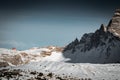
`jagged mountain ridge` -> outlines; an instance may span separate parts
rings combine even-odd
[[[109,29],[107,30],[113,33],[113,34],[119,37],[120,37],[120,9],[117,9],[114,14],[114,15],[110,21],[107,27]]]
[[[65,57],[69,58],[72,60],[69,62],[85,62],[90,63],[88,62],[95,63],[113,63],[120,62],[120,9],[117,9],[115,12],[114,16],[112,18],[107,26],[101,25],[100,29],[97,30],[93,33],[85,33],[79,41],[77,38],[72,42],[66,46],[63,52]]]

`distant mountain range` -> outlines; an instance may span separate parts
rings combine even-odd
[[[97,30],[93,33],[85,33],[79,41],[77,38],[72,42],[66,46],[63,52],[63,54],[66,58],[70,58],[71,60],[68,62],[79,63],[116,63],[120,62],[120,9],[117,9],[114,14],[112,18],[107,26],[105,26],[102,24],[98,30]]]

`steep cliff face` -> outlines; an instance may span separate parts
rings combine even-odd
[[[63,52],[65,57],[69,58],[72,60],[69,62],[85,62],[102,63],[107,63],[120,62],[120,9],[117,9],[115,12],[114,16],[113,16],[108,25],[109,26],[105,26],[102,24],[98,30],[97,30],[93,33],[84,34],[80,40],[77,39],[71,43],[66,46]]]
[[[114,15],[110,21],[107,27],[108,28],[108,32],[109,31],[115,35],[116,36],[120,37],[120,9],[117,9],[114,14]]]

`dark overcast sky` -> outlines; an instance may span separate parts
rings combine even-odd
[[[113,15],[115,9],[120,8],[120,0],[0,0],[0,47],[8,48],[15,47],[19,48],[20,49],[26,49],[35,46],[44,46],[51,45],[64,46],[73,40],[77,37],[80,39],[81,36],[85,33],[94,32],[102,23],[106,25],[109,21]]]
[[[50,9],[54,10],[63,9],[70,9],[68,10],[75,9],[90,9],[98,11],[108,11],[112,9],[115,9],[120,7],[120,1],[118,0],[1,0],[0,3],[1,9],[10,9],[8,10],[14,9],[12,10],[17,9],[15,10],[22,9],[29,9],[34,8],[32,9],[38,8],[39,10]]]

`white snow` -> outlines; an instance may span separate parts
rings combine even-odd
[[[23,71],[23,72],[20,73],[24,76],[20,76],[19,79],[23,79],[26,80],[31,78],[32,76],[33,78],[38,75],[31,75],[30,72],[34,72],[35,71],[39,73],[41,72],[45,74],[47,74],[51,72],[55,75],[54,76],[48,80],[56,80],[55,76],[56,75],[62,78],[68,78],[65,80],[73,80],[84,79],[99,80],[113,80],[120,79],[120,64],[99,64],[81,63],[66,63],[65,61],[70,59],[68,59],[64,57],[62,52],[54,51],[51,52],[51,55],[44,57],[41,56],[41,52],[44,51],[51,51],[50,49],[46,48],[36,48],[28,50],[22,51],[16,51],[5,49],[0,48],[0,56],[3,57],[4,57],[3,54],[8,54],[7,56],[11,57],[11,53],[12,55],[16,55],[16,54],[21,56],[23,61],[28,60],[30,57],[29,63],[16,66],[10,63],[9,62],[10,66],[6,67],[1,67],[0,70],[5,69],[15,70],[19,69]],[[78,57],[81,56],[82,58],[86,58],[82,55],[86,54],[88,57],[88,58],[92,56],[90,55],[94,55],[97,59],[99,54],[98,55],[93,52],[96,51],[100,51],[98,50],[93,49],[89,52],[91,53],[83,53],[79,54],[75,53],[76,57],[73,58],[76,60],[83,60]],[[28,55],[26,57],[20,54],[24,52]],[[5,80],[5,77],[2,77],[1,79]],[[73,56],[73,54],[69,54],[67,55]],[[112,54],[113,57],[116,54]],[[112,50],[114,50],[113,52],[116,50],[114,49]],[[0,60],[1,61],[2,61],[1,57]],[[100,55],[103,56],[105,55]],[[95,59],[90,59],[93,60]],[[33,56],[34,54],[34,58]],[[35,56],[36,55],[38,56]],[[71,78],[73,79],[70,79]]]
[[[24,76],[25,75],[27,75],[28,75],[30,79],[31,75],[30,77],[30,72],[35,72],[33,71],[40,72],[41,72],[45,74],[52,72],[52,73],[61,77],[65,77],[65,76],[74,78],[76,78],[71,80],[77,80],[83,78],[83,79],[88,78],[92,79],[93,80],[117,80],[115,79],[119,80],[120,78],[120,64],[98,64],[82,63],[66,63],[62,62],[46,61],[41,61],[39,62],[32,62],[28,64],[15,67],[10,67],[12,68],[7,67],[7,68],[12,69],[19,69],[21,70],[26,72],[25,74],[24,73],[23,71]],[[53,80],[53,78],[52,78],[48,80]],[[25,76],[23,77],[27,78]],[[3,69],[2,67],[1,69]]]
[[[69,61],[70,59],[69,58],[65,58],[63,55],[63,53],[59,52],[52,52],[52,54],[51,55],[46,57],[41,60],[46,61],[53,61],[60,62]]]

